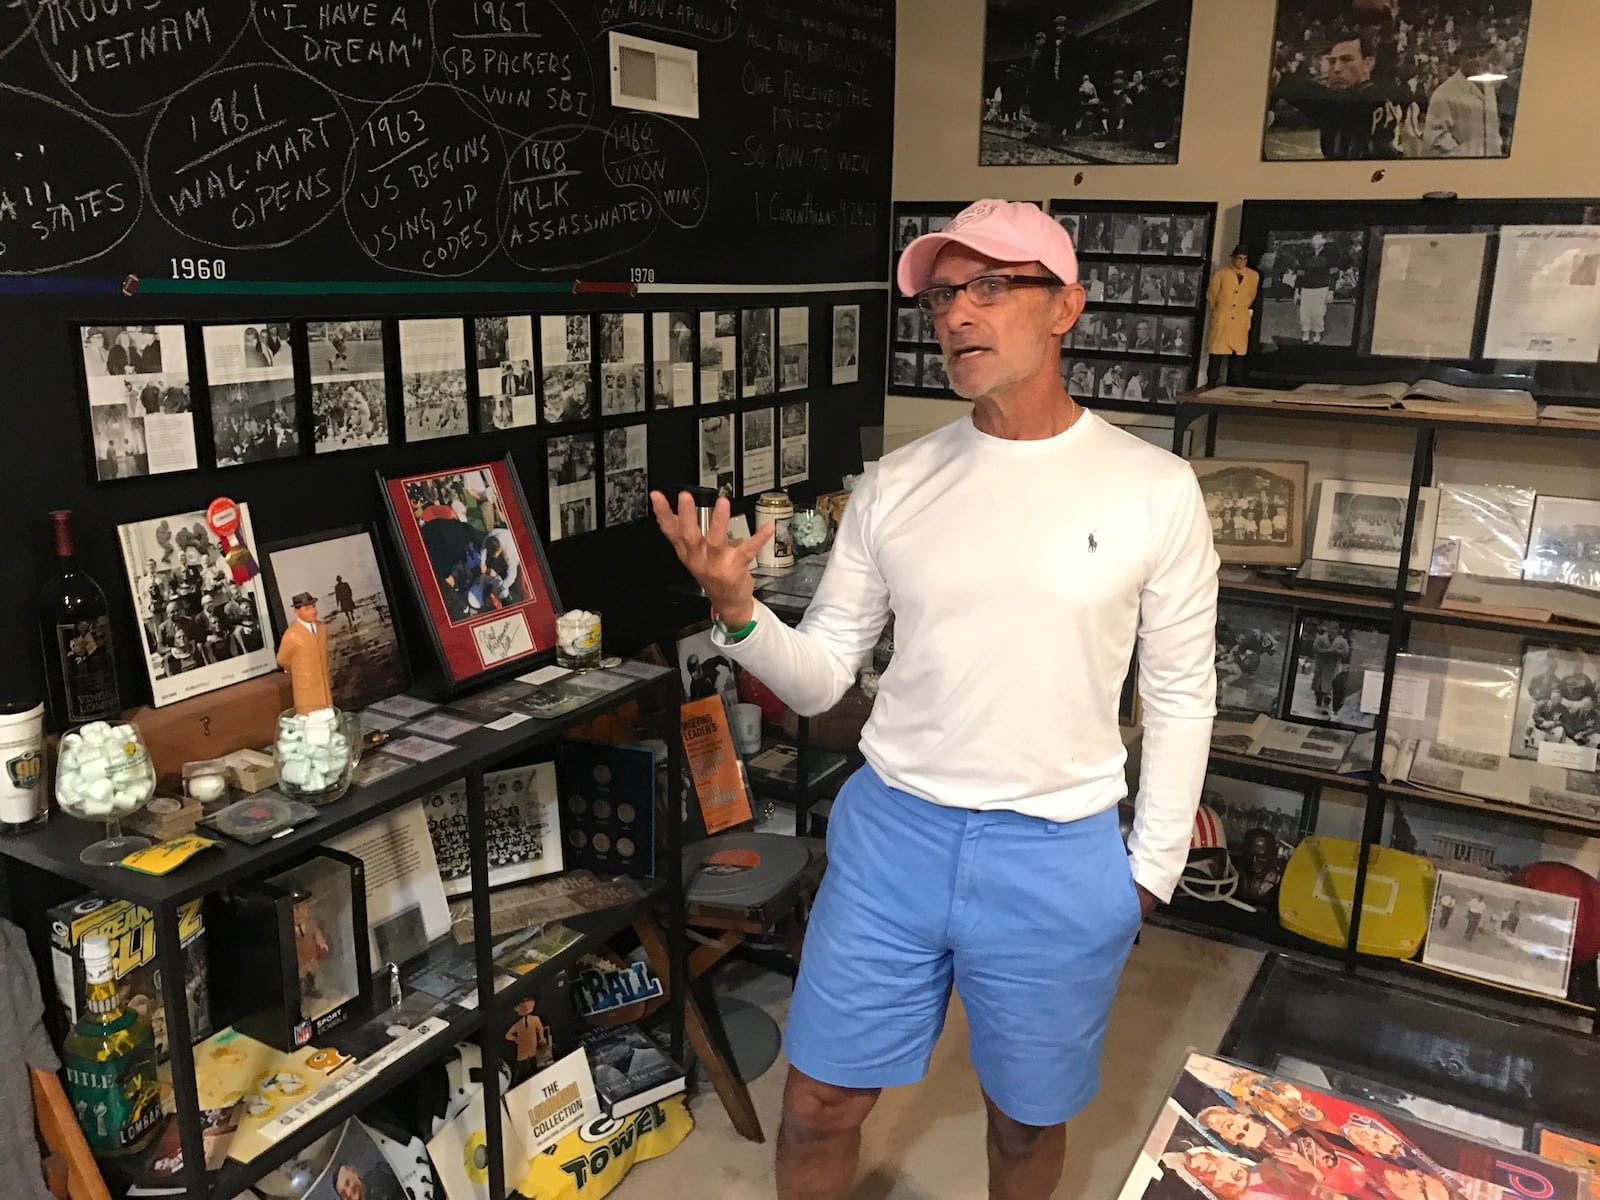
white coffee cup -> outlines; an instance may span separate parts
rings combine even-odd
[[[733,706],[733,734],[735,743],[740,753],[747,756],[759,753],[762,743],[762,708],[756,703],[738,703]]]
[[[42,703],[28,710],[17,712],[0,712],[0,827],[30,825],[44,816],[48,808],[42,745],[44,707]]]

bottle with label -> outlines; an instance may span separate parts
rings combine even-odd
[[[162,1119],[154,1037],[148,1018],[118,1003],[110,939],[92,934],[82,942],[86,987],[84,1011],[61,1047],[68,1096],[91,1150],[98,1156],[126,1155],[143,1150],[159,1127]]]
[[[756,533],[769,525],[774,526],[774,536],[760,550],[757,560],[759,566],[782,569],[792,567],[795,561],[791,524],[794,514],[794,506],[786,492],[780,490],[762,493],[756,504]]]
[[[93,721],[117,721],[121,713],[106,599],[100,585],[77,565],[71,512],[63,510],[50,513],[58,571],[40,590],[39,608],[51,726],[62,732]]]

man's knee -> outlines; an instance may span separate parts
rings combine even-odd
[[[1062,1125],[1046,1126],[1029,1125],[1015,1120],[1004,1113],[986,1098],[988,1113],[988,1136],[991,1144],[1001,1157],[1007,1159],[1024,1159],[1034,1152],[1040,1141],[1061,1131]]]
[[[790,1137],[802,1139],[823,1138],[852,1132],[859,1129],[876,1102],[880,1089],[847,1088],[820,1082],[791,1067],[785,1086],[783,1120],[785,1131]]]

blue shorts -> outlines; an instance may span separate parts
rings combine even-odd
[[[1007,811],[978,812],[936,805],[888,786],[869,766],[861,769],[841,788],[829,818],[827,868],[811,916],[785,1034],[787,1058],[804,1075],[838,1086],[873,1089],[921,1080],[943,1026],[952,984],[959,992],[969,1019],[971,1057],[984,1092],[1002,1112],[1021,1123],[1045,1127],[1068,1120],[1095,1096],[1110,1005],[1142,916],[1115,808],[1077,821],[1059,824]]]

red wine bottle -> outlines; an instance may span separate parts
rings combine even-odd
[[[57,572],[42,588],[39,600],[40,625],[52,728],[66,730],[91,721],[118,719],[121,712],[106,599],[100,585],[77,565],[71,511],[62,510],[50,513],[57,561]]]

